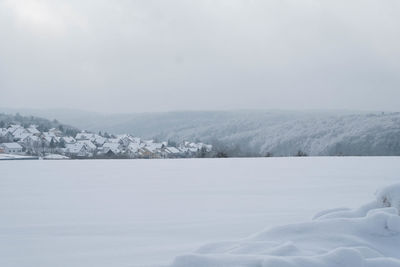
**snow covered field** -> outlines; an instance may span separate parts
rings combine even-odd
[[[190,253],[206,243],[240,239],[274,226],[310,220],[317,211],[340,207],[356,208],[374,199],[374,192],[381,187],[400,182],[400,157],[328,158],[311,158],[210,159],[158,160],[28,161],[0,161],[0,266],[83,266],[157,266],[171,264],[176,256]],[[198,262],[195,257],[179,257],[175,265],[185,264],[185,260]],[[258,236],[270,236],[273,240],[275,232],[267,232]],[[220,251],[226,250],[227,246],[219,246]],[[282,249],[292,248],[290,244]]]

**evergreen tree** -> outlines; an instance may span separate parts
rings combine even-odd
[[[61,148],[65,148],[65,143],[64,139],[61,139],[59,143],[58,144],[59,147]]]

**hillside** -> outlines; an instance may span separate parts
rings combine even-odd
[[[0,128],[6,127],[11,124],[18,124],[24,127],[27,127],[31,125],[36,125],[39,131],[47,131],[52,128],[56,128],[60,130],[63,134],[75,136],[80,130],[75,127],[60,123],[57,119],[51,120],[39,117],[33,116],[23,116],[18,113],[14,114],[15,115],[9,114],[0,113]]]
[[[236,156],[262,156],[266,155],[285,156],[296,155],[300,150],[310,155],[400,155],[400,113],[342,114],[298,112],[276,112],[244,111],[242,112],[206,112],[170,113],[154,115],[146,115],[134,117],[121,124],[113,124],[114,131],[136,132],[138,135],[178,141],[186,139],[195,140],[212,143],[229,154]]]
[[[400,112],[387,113],[379,112],[368,113],[364,112],[321,111],[317,112],[279,111],[202,111],[131,114],[102,115],[95,113],[72,111],[56,111],[52,110],[51,116],[86,130],[111,132],[116,134],[127,133],[144,138],[152,138],[179,142],[183,140],[191,140],[214,144],[215,148],[224,152],[231,156],[292,156],[301,151],[309,155],[359,155],[363,156],[382,155],[400,155]],[[44,110],[40,115],[45,116]]]

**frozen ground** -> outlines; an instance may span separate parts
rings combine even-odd
[[[130,160],[82,161],[0,161],[0,266],[39,266],[43,267],[64,266],[153,266],[170,264],[177,255],[190,253],[205,243],[240,239],[273,226],[310,220],[316,212],[330,208],[343,207],[356,208],[371,201],[377,188],[400,181],[400,157],[372,158],[271,158],[249,159]],[[275,232],[267,231],[257,237],[273,237]],[[177,267],[181,260],[194,260],[191,256],[178,258]],[[350,257],[347,251],[339,251],[343,257]],[[284,249],[293,248],[289,243]]]

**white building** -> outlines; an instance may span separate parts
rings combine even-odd
[[[0,145],[0,150],[4,152],[4,153],[11,154],[22,154],[22,146],[17,143],[3,143],[1,144]]]

